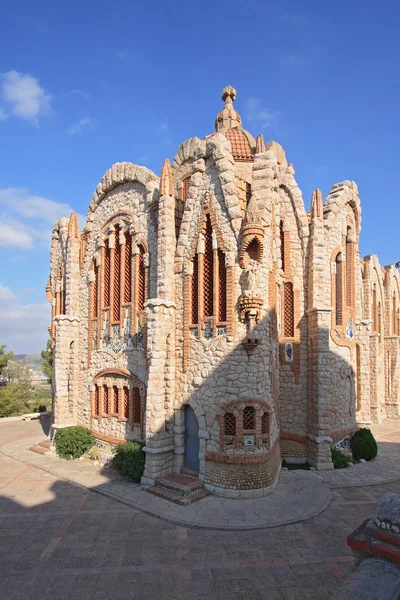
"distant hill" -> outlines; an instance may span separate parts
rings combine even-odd
[[[40,354],[17,354],[19,355],[15,355],[15,359],[19,361],[23,361],[30,367],[36,369],[41,369],[42,362],[42,358]]]

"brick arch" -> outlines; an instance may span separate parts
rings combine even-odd
[[[209,215],[212,228],[216,236],[219,248],[226,254],[230,250],[227,246],[224,241],[221,228],[218,221],[215,209],[213,205],[215,198],[215,194],[209,194],[209,200],[204,207],[204,202],[197,226],[195,234],[191,243],[187,258],[190,261],[192,261],[196,252],[198,240],[200,234],[205,234],[206,228],[206,216]]]
[[[133,224],[134,220],[134,216],[132,212],[130,211],[125,211],[121,212],[121,211],[114,214],[105,221],[100,230],[103,234],[105,233],[106,229],[110,226],[114,224],[118,224],[120,220],[129,220],[129,225],[131,226]]]

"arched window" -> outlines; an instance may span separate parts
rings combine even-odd
[[[284,294],[283,301],[284,305],[283,309],[284,317],[284,325],[283,329],[285,337],[294,337],[294,303],[293,284],[290,282],[284,282]]]
[[[282,220],[281,219],[279,228],[280,240],[280,248],[281,256],[282,270],[285,271],[285,243],[284,228],[284,224]]]
[[[94,403],[93,412],[94,416],[98,417],[100,414],[100,390],[98,385],[95,385],[95,390]]]
[[[125,234],[126,243],[125,243],[124,266],[124,303],[130,303],[132,296],[132,237],[128,230]]]
[[[146,300],[146,276],[144,262],[144,257],[145,251],[142,245],[139,245],[138,264],[138,287],[137,306],[138,312],[144,311],[144,304]]]
[[[175,199],[175,233],[176,239],[178,239],[182,221],[184,210],[185,203],[187,198],[189,189],[191,175],[185,177],[182,182],[182,186],[179,193],[179,197]]]
[[[269,432],[269,414],[266,412],[263,413],[261,420],[261,433],[264,434],[268,434]]]
[[[212,240],[212,228],[209,215],[207,215],[206,224],[204,258],[204,278],[203,282],[204,294],[203,298],[204,316],[208,317],[213,315],[213,303],[214,281],[214,272],[213,268],[214,264],[214,258]]]
[[[251,430],[255,429],[255,411],[254,407],[250,406],[246,406],[243,411],[243,430]]]
[[[226,413],[224,416],[224,434],[227,436],[235,436],[236,434],[236,418],[233,413]]]
[[[335,260],[335,325],[342,325],[343,321],[343,296],[342,261],[342,257],[341,253],[338,253]]]
[[[92,312],[91,316],[94,320],[95,319],[97,318],[98,310],[98,302],[99,280],[99,269],[95,264],[94,266],[94,273],[93,290],[92,305],[91,303]]]
[[[214,322],[221,325],[225,325],[227,318],[227,291],[228,287],[227,278],[227,271],[225,263],[225,254],[221,249],[217,247],[216,238],[213,231],[209,214],[207,214],[205,231],[203,237],[199,239],[198,250],[193,259],[193,271],[191,277],[191,297],[190,324],[193,326],[205,321],[210,324]],[[213,330],[212,326],[208,330]]]
[[[394,294],[392,302],[392,335],[396,335],[397,333],[397,320],[396,301],[396,297]]]
[[[378,332],[378,310],[377,297],[377,293],[376,284],[373,284],[372,297],[372,312],[373,326],[373,330],[374,332]]]
[[[352,240],[352,231],[350,225],[347,229],[346,244],[346,304],[349,308],[353,306],[354,289],[354,271],[355,267],[354,262],[354,244]]]
[[[226,317],[227,313],[226,309],[227,297],[226,270],[225,263],[225,256],[223,252],[218,248],[217,257],[218,255],[218,320],[221,322],[226,322]]]
[[[115,414],[118,414],[119,412],[119,406],[118,397],[119,391],[117,386],[113,386],[113,408],[112,412]]]
[[[133,414],[133,423],[136,424],[140,424],[141,422],[141,399],[139,389],[135,386],[132,391]]]
[[[108,415],[109,413],[109,392],[108,387],[109,386],[105,385],[103,387],[103,413],[104,415]]]
[[[381,319],[382,313],[381,308],[381,304],[382,303],[378,302],[377,317],[377,333],[379,333],[380,337],[380,342],[382,338],[381,333]]]
[[[192,315],[191,320],[192,324],[198,324],[198,305],[199,283],[199,277],[198,258],[198,254],[195,254],[193,262],[193,270],[191,292],[192,298],[191,307],[191,311]]]
[[[111,255],[109,242],[108,238],[105,242],[104,255],[104,269],[103,273],[104,281],[104,295],[103,304],[104,308],[108,308],[110,305],[110,259]]]
[[[121,247],[119,237],[120,227],[116,224],[115,231],[115,239],[114,262],[113,291],[113,322],[119,322],[120,320],[121,291],[120,287],[121,279]]]
[[[125,419],[129,419],[130,397],[129,387],[125,386],[123,388],[123,415]]]

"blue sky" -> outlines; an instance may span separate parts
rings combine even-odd
[[[397,187],[399,120],[399,3],[391,0],[303,1],[236,0],[198,3],[177,1],[129,2],[30,2],[23,0],[3,11],[0,44],[0,307],[0,342],[17,352],[38,352],[46,344],[49,307],[43,295],[49,271],[48,254],[52,221],[74,210],[85,215],[92,193],[105,171],[116,161],[130,161],[147,166],[159,174],[164,157],[172,159],[179,144],[192,136],[203,137],[213,131],[215,118],[222,106],[221,89],[229,84],[237,89],[236,107],[247,130],[282,143],[293,166],[308,210],[312,190],[319,187],[325,198],[333,184],[348,178],[357,181],[363,210],[361,254],[377,253],[383,266],[400,260],[398,237],[399,216]]]

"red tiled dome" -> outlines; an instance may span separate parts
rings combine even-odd
[[[235,161],[251,161],[254,157],[254,153],[249,140],[244,131],[244,130],[237,128],[232,129],[228,129],[222,133],[231,142],[232,150],[232,154]]]

